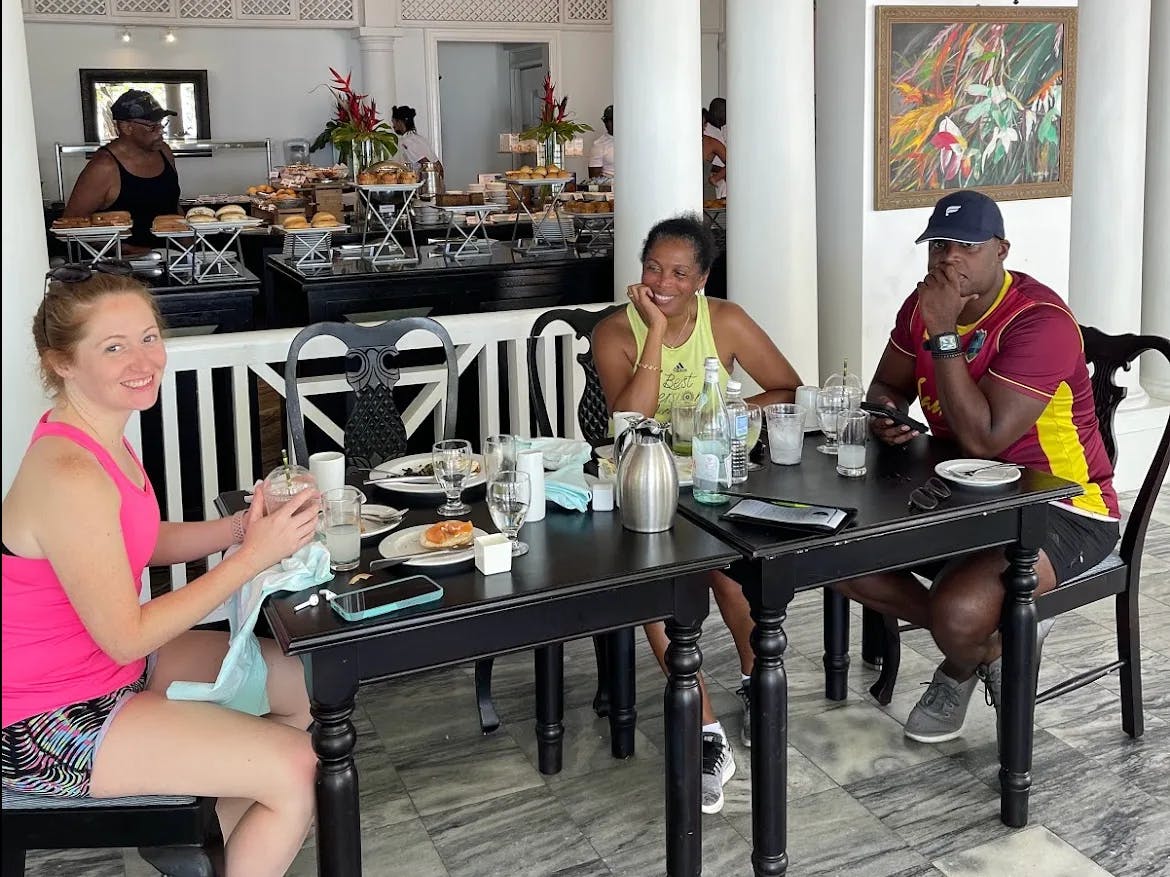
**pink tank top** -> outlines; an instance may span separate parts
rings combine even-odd
[[[0,614],[2,669],[2,723],[4,727],[34,715],[107,694],[136,680],[144,672],[145,658],[122,666],[109,657],[93,640],[69,600],[49,561],[3,554],[2,559],[2,585]],[[63,436],[91,452],[113,480],[121,496],[120,521],[132,577],[120,586],[137,591],[137,583],[155,548],[160,526],[160,511],[150,482],[143,471],[144,489],[129,480],[106,450],[87,434],[66,424],[47,421],[48,413],[38,423],[30,444],[45,436]],[[126,446],[141,470],[141,464],[127,442]]]

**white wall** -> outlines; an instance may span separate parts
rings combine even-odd
[[[328,68],[356,71],[355,82],[361,77],[357,44],[349,31],[330,29],[261,28],[178,28],[175,44],[162,43],[162,28],[135,27],[131,44],[118,42],[116,27],[97,25],[27,23],[26,32],[43,197],[57,199],[53,142],[79,143],[83,140],[78,68],[188,68],[208,70],[212,139],[273,140],[273,163],[283,164],[283,140],[293,138],[314,139],[331,115],[333,103],[325,83],[330,79]],[[263,151],[220,152],[215,158],[187,158],[178,164],[183,196],[236,191],[264,180],[265,164]],[[82,165],[80,157],[66,158],[66,198]],[[373,95],[389,114],[391,96]],[[330,160],[325,152],[313,156],[318,163]]]
[[[442,129],[441,151],[447,188],[464,189],[482,173],[499,169],[502,157],[498,152],[498,133],[510,129],[510,83],[508,77],[508,57],[500,43],[440,42],[438,57],[439,62]]]
[[[861,367],[868,380],[882,354],[896,310],[925,272],[925,251],[912,243],[925,226],[931,208],[873,211],[875,7],[880,0],[818,0],[816,33],[818,257],[820,308],[819,326],[821,378],[838,369],[843,355]],[[1067,298],[1070,226],[1070,198],[1002,202],[1006,231],[1013,248],[1007,266],[1031,274]],[[959,0],[953,5],[1012,6],[1011,0]],[[932,5],[928,0],[904,0],[899,6]],[[1054,0],[1048,5],[1075,6],[1073,0]]]

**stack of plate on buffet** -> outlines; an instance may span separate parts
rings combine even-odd
[[[574,224],[571,216],[562,216],[558,219],[552,216],[537,218],[534,231],[538,231],[540,236],[551,242],[561,242],[572,237],[574,229]]]
[[[508,197],[507,184],[502,181],[496,181],[484,183],[485,204],[495,204],[503,206],[508,206]]]

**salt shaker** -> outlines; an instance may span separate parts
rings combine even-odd
[[[536,522],[544,519],[546,511],[545,482],[543,452],[538,449],[532,449],[517,452],[516,470],[528,474],[530,485],[530,503],[528,513],[525,522]]]

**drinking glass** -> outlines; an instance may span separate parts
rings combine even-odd
[[[801,406],[791,403],[776,403],[766,406],[765,410],[768,426],[768,445],[771,462],[780,465],[795,465],[801,462],[804,438],[804,429],[805,411]]]
[[[263,483],[262,488],[264,495],[265,513],[269,514],[276,511],[303,490],[316,487],[316,480],[307,468],[297,465],[282,465],[271,471]]]
[[[748,458],[747,471],[756,471],[764,468],[762,464],[751,461],[750,457],[760,439],[763,423],[763,412],[762,407],[754,403],[746,403],[748,419],[748,429],[745,442]]]
[[[357,488],[345,486],[325,491],[322,495],[325,543],[330,555],[330,568],[337,571],[351,570],[358,566],[360,557],[361,521],[361,506],[364,496]]]
[[[518,532],[526,518],[530,503],[530,482],[528,474],[514,470],[501,470],[488,482],[486,499],[492,521],[502,533],[506,535],[511,543],[513,557],[524,555],[529,551],[529,546],[518,539]]]
[[[837,465],[837,473],[847,477],[859,477],[866,474],[866,444],[869,433],[869,415],[863,411],[854,409],[841,413],[838,417],[837,438],[838,442]]]
[[[516,437],[508,434],[490,435],[484,440],[483,447],[485,478],[490,481],[498,471],[507,469],[514,470],[516,466]]]
[[[446,495],[446,502],[436,510],[440,516],[453,517],[464,515],[470,512],[470,506],[461,501],[463,483],[471,473],[472,463],[471,445],[467,440],[453,439],[438,442],[433,445],[432,454],[433,471],[436,479]]]
[[[841,413],[858,407],[861,400],[860,390],[839,386],[822,390],[817,394],[817,415],[820,428],[826,439],[825,443],[818,445],[818,451],[831,455],[837,455],[837,439],[838,423]]]
[[[692,449],[692,438],[697,407],[697,401],[693,400],[677,401],[672,405],[671,414],[671,440],[673,453],[679,456],[691,457]]]

